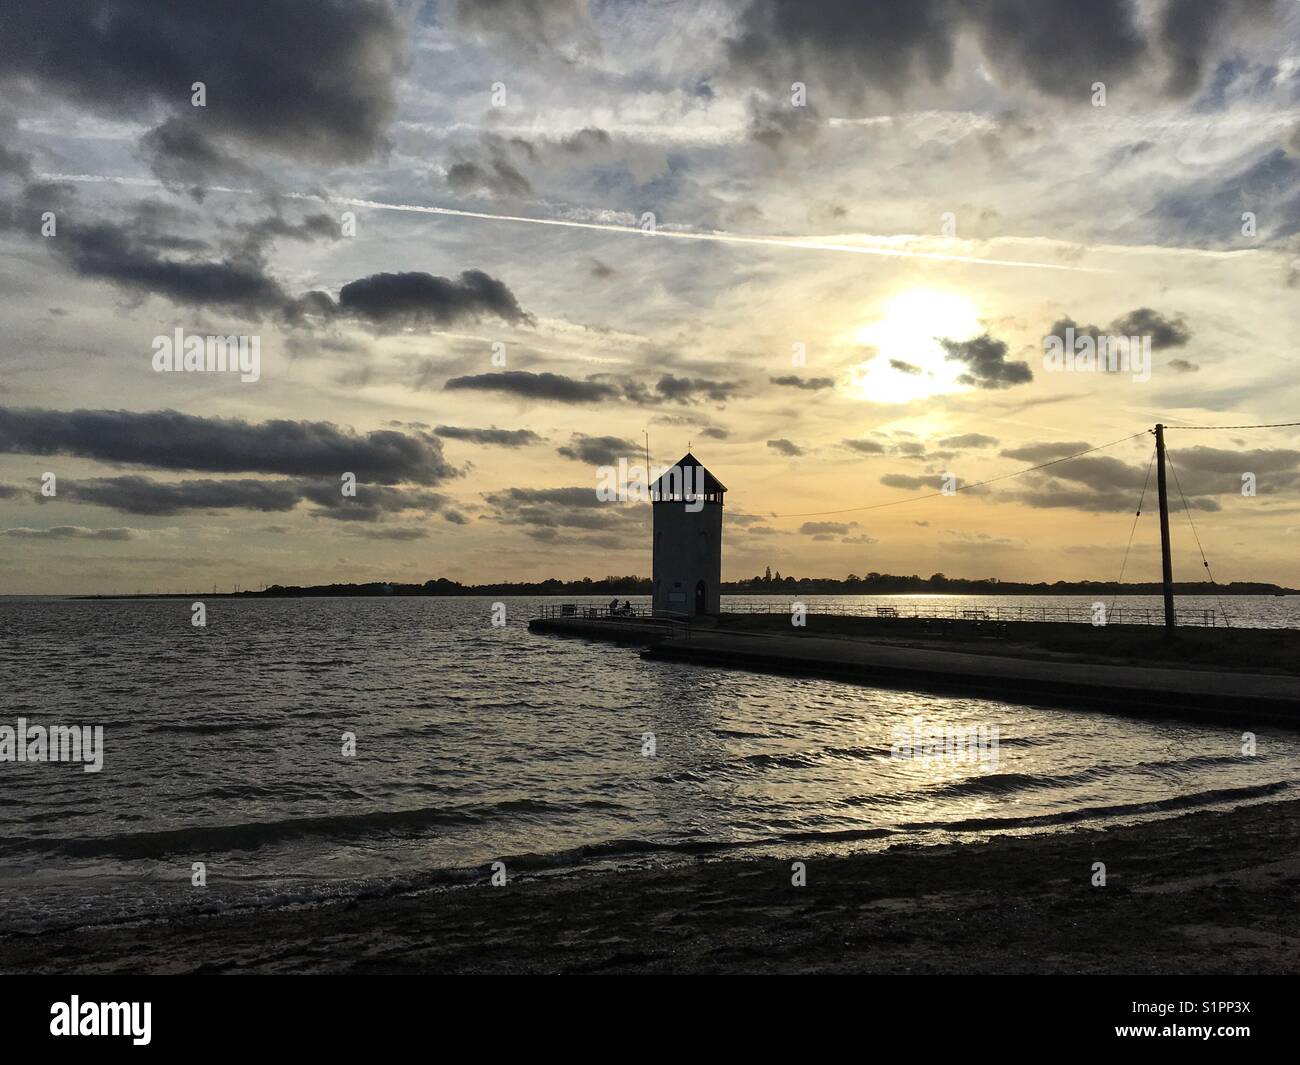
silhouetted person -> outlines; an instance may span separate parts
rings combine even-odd
[[[618,610],[618,601],[616,597],[609,603],[609,615],[614,616]]]

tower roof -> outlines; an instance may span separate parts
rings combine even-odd
[[[694,467],[702,472],[691,475],[697,479],[693,490],[700,494],[726,493],[727,489],[692,453],[689,452],[675,464],[675,467],[683,470],[689,467]],[[650,486],[656,498],[664,488],[665,479],[670,475],[668,470],[662,475]],[[680,480],[676,486],[677,492],[681,491]],[[675,487],[669,484],[669,488]]]

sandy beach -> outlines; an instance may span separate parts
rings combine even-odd
[[[0,939],[0,971],[7,973],[866,973],[1292,973],[1300,971],[1300,801],[1284,801],[1219,812],[1198,812],[1139,825],[920,848],[900,846],[883,853],[807,859],[807,886],[792,887],[790,861],[736,859],[676,864],[660,868],[577,873],[514,881],[504,887],[481,885],[310,907],[187,917],[163,923],[65,931]],[[1093,863],[1106,863],[1107,884],[1093,887]]]

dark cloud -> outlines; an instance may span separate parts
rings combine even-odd
[[[345,521],[374,522],[390,514],[413,510],[434,512],[445,504],[446,498],[437,492],[358,483],[355,496],[343,496],[340,482],[319,482],[300,480],[210,479],[162,482],[134,475],[118,477],[59,481],[59,496],[78,503],[96,505],[131,514],[160,516],[196,511],[249,510],[263,512],[288,512],[304,501],[317,505],[316,515]]]
[[[443,387],[452,391],[469,389],[501,392],[531,399],[577,404],[623,400],[642,405],[650,405],[661,400],[690,405],[705,400],[721,402],[740,392],[736,383],[698,378],[681,378],[665,373],[651,389],[629,377],[601,374],[579,379],[549,372],[503,371],[452,378]]]
[[[300,487],[293,481],[263,481],[250,479],[192,480],[177,482],[160,482],[139,475],[82,480],[62,479],[59,483],[59,496],[75,502],[99,506],[134,515],[171,515],[187,511],[240,509],[264,512],[286,512],[293,509],[303,497]]]
[[[1001,457],[1033,463],[1043,463],[1066,457],[1089,449],[1091,444],[1081,441],[1072,442],[1047,442],[1026,444],[1013,448],[1005,449],[1000,452]]]
[[[788,148],[794,151],[805,151],[817,140],[824,126],[817,108],[806,100],[803,106],[794,107],[789,97],[772,99],[756,97],[749,102],[750,114],[749,136],[752,140],[775,152],[781,152]]]
[[[1160,16],[1158,31],[1159,39],[1170,66],[1165,90],[1172,96],[1186,96],[1195,91],[1203,81],[1206,60],[1220,41],[1231,38],[1231,33],[1241,21],[1268,14],[1273,4],[1268,0],[1166,0]]]
[[[197,201],[206,198],[206,186],[222,178],[265,181],[260,173],[231,154],[226,148],[209,138],[193,116],[171,118],[142,136],[139,145],[140,153],[152,172],[169,188],[188,187]]]
[[[600,260],[594,258],[591,260],[590,275],[594,278],[604,280],[616,275],[617,271],[612,267]]]
[[[719,427],[707,427],[700,430],[700,436],[711,439],[724,440],[729,438],[731,434],[727,429]]]
[[[787,439],[767,440],[766,445],[780,454],[785,456],[794,457],[800,456],[805,453],[804,449]]]
[[[911,375],[918,375],[922,372],[920,367],[902,360],[893,358],[889,359],[889,366],[897,371]]]
[[[940,446],[954,448],[986,447],[998,445],[999,439],[985,434],[975,433],[968,433],[945,438],[939,440]]]
[[[1045,95],[1078,99],[1096,80],[1118,85],[1142,70],[1149,46],[1136,22],[1137,7],[1128,0],[971,0],[956,6],[973,27],[987,65],[1005,81],[1024,82]],[[1087,56],[1087,77],[1079,80],[1063,72],[1077,69],[1080,56]]]
[[[483,193],[496,197],[520,198],[532,195],[533,189],[528,179],[503,155],[497,154],[487,161],[461,160],[448,167],[446,175],[447,184],[452,190],[462,194]]]
[[[141,295],[157,295],[184,306],[212,308],[235,312],[254,321],[268,314],[282,314],[294,303],[259,258],[219,259],[192,254],[184,258],[168,255],[155,236],[138,226],[105,221],[82,225],[75,216],[62,222],[59,238],[46,243],[79,276],[108,282]]]
[[[439,425],[433,431],[436,435],[444,438],[460,440],[486,445],[516,448],[539,442],[541,438],[533,431],[524,429],[516,430],[499,429],[494,427],[486,429]]]
[[[771,377],[770,382],[776,385],[814,391],[833,388],[835,384],[834,378],[827,377],[805,378],[795,375],[787,375],[778,377]]]
[[[527,371],[503,371],[495,373],[489,373],[452,378],[445,383],[444,388],[450,390],[496,391],[531,399],[570,403],[598,402],[621,398],[623,390],[610,382],[592,379],[580,380],[553,373],[535,373]]]
[[[842,441],[843,445],[862,454],[883,454],[885,450],[884,445],[880,442],[868,439],[847,439]]]
[[[3,535],[23,539],[46,540],[82,539],[104,541],[127,541],[135,538],[135,530],[127,528],[110,528],[94,529],[78,526],[56,526],[48,528],[11,528],[3,530]]]
[[[1033,380],[1033,372],[1025,361],[1007,361],[1007,344],[986,333],[970,340],[960,342],[940,337],[940,343],[946,353],[946,358],[964,363],[970,371],[958,378],[959,382],[985,389],[1002,389]]]
[[[1184,346],[1192,335],[1187,329],[1181,317],[1169,318],[1149,308],[1143,307],[1130,312],[1112,323],[1111,330],[1118,335],[1152,336],[1152,349]]]
[[[337,481],[321,482],[299,482],[296,486],[301,498],[314,504],[320,509],[313,512],[313,516],[351,522],[374,522],[382,520],[388,515],[414,511],[433,513],[444,507],[448,501],[444,495],[429,490],[404,488],[380,484],[357,484],[355,496],[344,496]]]
[[[1182,316],[1169,317],[1148,307],[1140,307],[1116,319],[1105,330],[1093,325],[1081,325],[1068,317],[1060,319],[1051,326],[1048,335],[1055,336],[1064,340],[1066,328],[1073,328],[1076,336],[1088,335],[1095,339],[1104,335],[1113,336],[1150,336],[1152,350],[1170,347],[1186,346],[1192,335]]]
[[[379,147],[395,110],[394,84],[401,69],[406,34],[394,6],[380,0],[325,0],[309,4],[291,0],[228,0],[222,4],[156,3],[151,0],[68,0],[58,3],[20,3],[6,5],[5,38],[24,45],[0,50],[0,84],[19,88],[32,83],[85,109],[114,118],[152,115],[160,108],[201,123],[205,135],[229,137],[274,152],[336,163],[362,161]],[[207,107],[192,108],[190,87],[194,81],[206,82]]]
[[[941,475],[925,476],[914,476],[898,474],[888,474],[881,477],[880,483],[888,487],[905,489],[914,491],[924,488],[939,490],[944,487],[944,479]]]
[[[767,90],[799,79],[808,85],[810,104],[823,96],[854,102],[875,91],[899,98],[916,85],[941,83],[949,76],[958,40],[968,34],[978,43],[985,67],[1002,83],[1024,84],[1047,96],[1079,99],[1095,80],[1114,86],[1144,73],[1158,60],[1169,68],[1166,90],[1182,96],[1199,86],[1208,60],[1231,40],[1230,29],[1248,18],[1269,19],[1274,6],[1264,0],[1167,0],[1155,25],[1137,18],[1138,5],[1124,0],[840,0],[749,0],[739,13],[736,34],[727,43],[731,77]],[[1088,56],[1086,81],[1072,76],[1082,56]],[[760,127],[779,139],[782,124],[770,122]]]
[[[644,519],[643,509],[635,505],[601,501],[592,486],[536,489],[514,488],[483,495],[493,512],[492,518],[501,524],[524,527],[527,536],[543,542],[560,542],[560,530],[576,530],[580,533],[595,534],[609,534],[642,529]],[[564,540],[572,539],[571,533],[565,533]]]
[[[857,97],[870,88],[900,94],[915,77],[937,82],[947,75],[952,63],[951,5],[945,0],[914,0],[906,4],[852,0],[826,0],[814,4],[798,0],[751,0],[739,14],[739,33],[727,43],[732,70],[762,84],[787,86],[795,79],[809,84],[813,95],[823,86]]]
[[[0,407],[0,452],[45,455],[64,454],[114,464],[142,465],[160,469],[214,472],[258,472],[290,475],[339,477],[348,471],[364,482],[437,484],[459,474],[445,459],[439,440],[382,429],[362,435],[327,422],[275,420],[254,424],[238,419],[207,418],[167,410],[143,413],[101,410],[57,411]]]
[[[1185,359],[1177,358],[1169,361],[1168,366],[1172,369],[1179,373],[1190,373],[1199,372],[1200,366]]]
[[[847,536],[852,530],[860,527],[858,522],[850,522],[846,523],[826,521],[819,521],[815,522],[804,522],[798,530],[800,534],[815,536]]]
[[[370,539],[402,542],[426,539],[431,535],[428,530],[418,526],[395,526],[391,527],[368,528],[360,530],[357,534]]]
[[[1051,467],[1051,476],[1080,483],[1099,491],[1118,489],[1128,489],[1139,491],[1147,481],[1146,466],[1126,463],[1110,456],[1093,455],[1066,460]]]
[[[570,153],[581,154],[594,150],[606,148],[611,145],[612,140],[608,132],[602,129],[594,127],[587,127],[563,138],[560,143],[561,148]]]
[[[739,387],[735,382],[696,378],[683,378],[668,374],[664,374],[655,385],[655,391],[664,398],[676,402],[693,403],[703,398],[718,403],[723,403],[739,393]]]
[[[33,170],[31,155],[10,147],[7,142],[13,141],[19,131],[15,116],[6,110],[0,108],[0,176],[11,175],[24,179],[30,178]]]
[[[589,436],[579,433],[574,433],[568,445],[556,449],[561,456],[585,463],[598,466],[615,465],[620,457],[627,457],[636,453],[638,445],[623,439],[611,436]]]
[[[385,327],[430,324],[445,325],[467,319],[494,316],[511,323],[530,322],[532,318],[521,310],[511,290],[502,282],[478,270],[465,270],[456,281],[422,272],[379,273],[345,284],[340,291],[338,305],[341,312]]]

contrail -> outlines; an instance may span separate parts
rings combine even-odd
[[[284,198],[377,210],[426,214],[479,220],[549,226],[630,235],[646,238],[661,238],[898,258],[909,258],[978,265],[1095,273],[1111,272],[1103,268],[1020,260],[997,259],[905,249],[855,246],[810,239],[738,235],[715,231],[698,232],[658,228],[644,231],[641,227],[481,212],[424,205],[389,203],[364,199],[297,192],[279,193]],[[160,188],[165,186],[161,181],[142,178],[124,178],[94,175],[43,174],[43,180],[127,185]],[[205,192],[252,195],[259,190],[212,186],[203,188]]]

